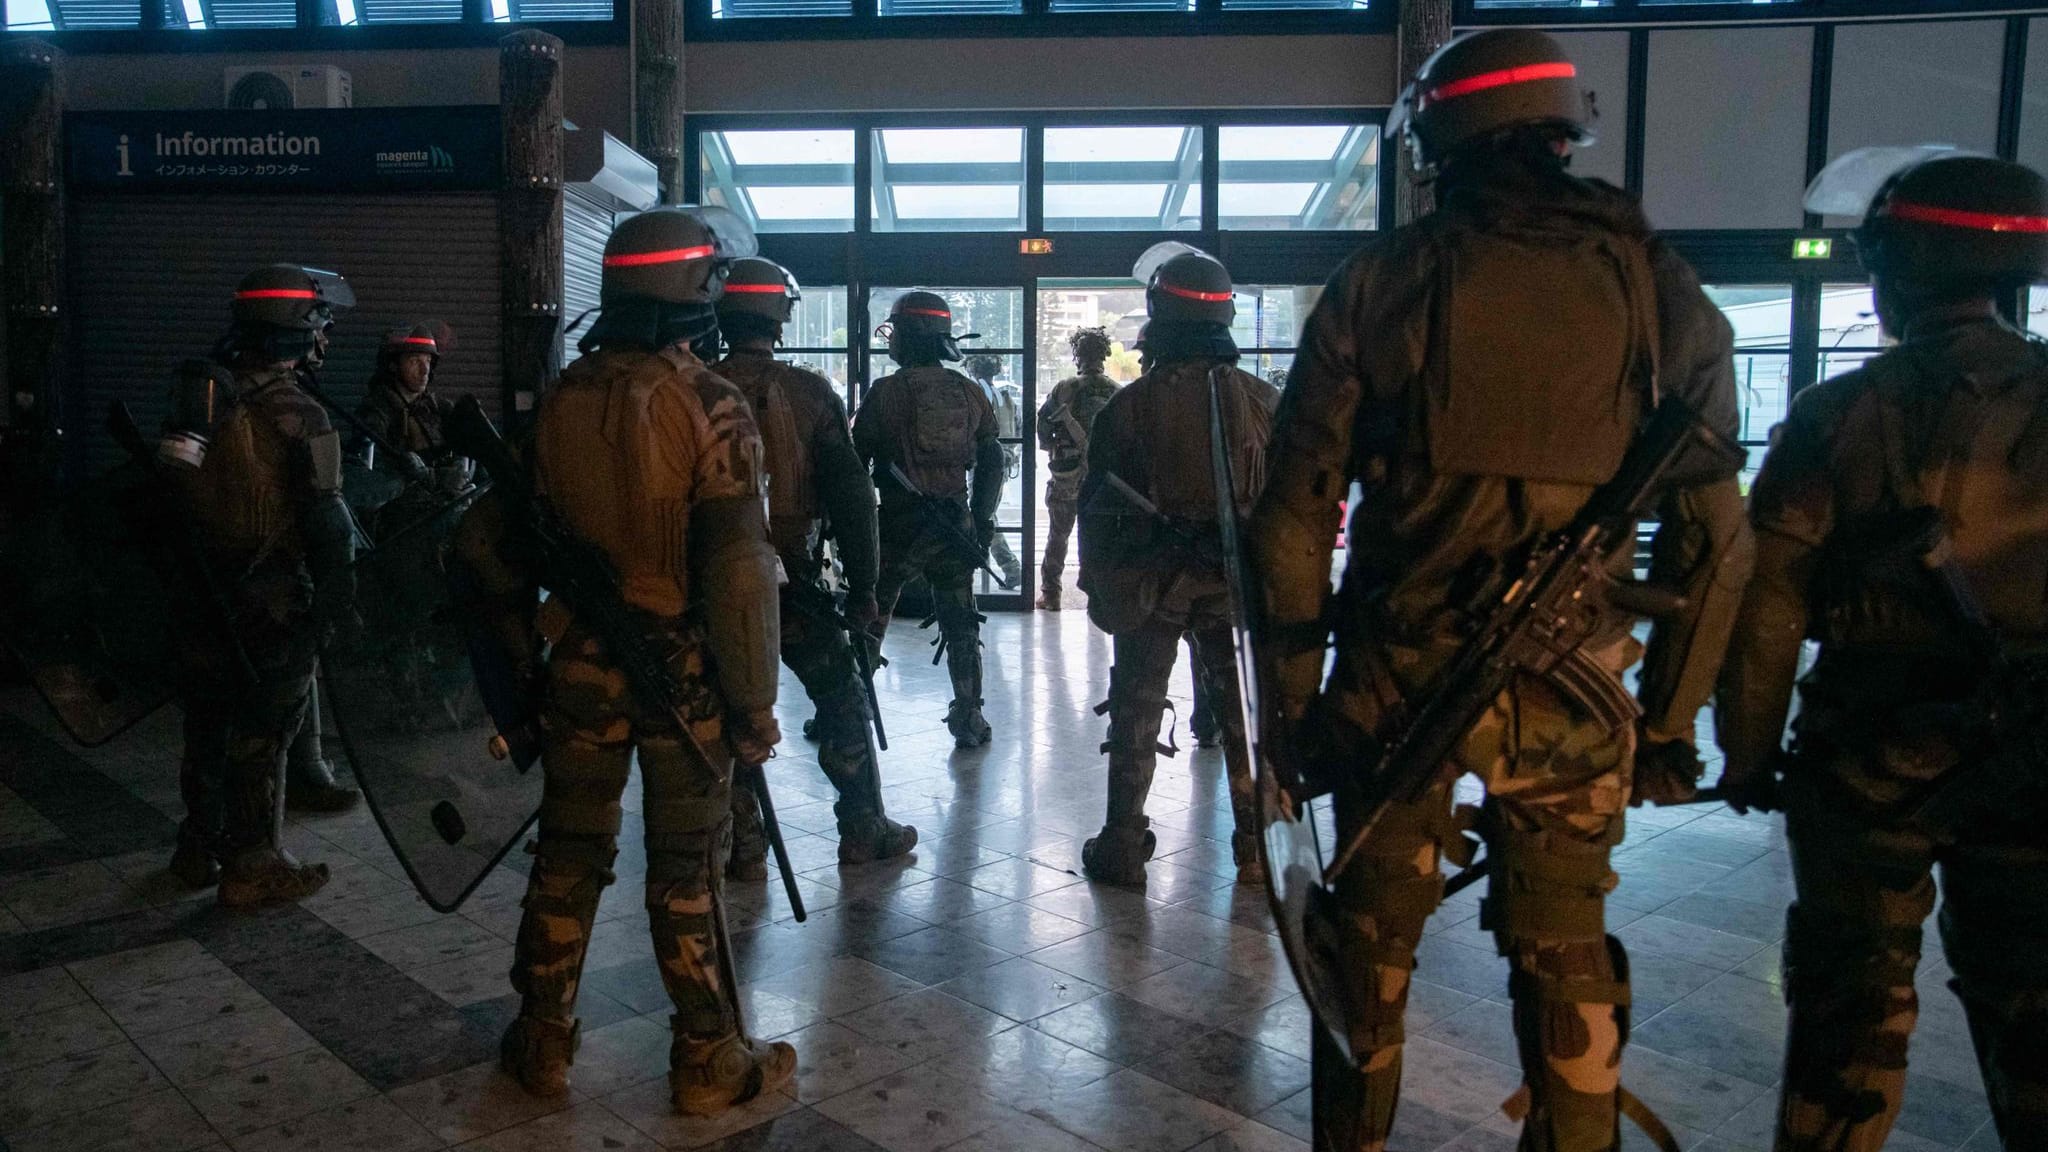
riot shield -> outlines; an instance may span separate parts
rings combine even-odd
[[[1240,534],[1222,391],[1225,368],[1210,374],[1211,460],[1226,577],[1231,605],[1240,696],[1263,833],[1269,903],[1288,961],[1312,1014],[1336,1048],[1350,1060],[1351,1054],[1336,950],[1333,896],[1323,884],[1324,866],[1317,824],[1319,814],[1299,794],[1298,774],[1288,769],[1266,738],[1275,730],[1262,689],[1261,664],[1257,646],[1261,631],[1260,613]]]
[[[143,467],[130,463],[85,486],[48,514],[24,524],[0,542],[0,643],[20,662],[39,693],[71,738],[88,747],[103,744],[155,711],[171,698],[173,608],[162,551],[151,544],[169,526],[158,512],[162,494]]]
[[[482,493],[474,490],[450,500],[438,513],[389,535],[355,563],[357,623],[339,630],[322,649],[321,664],[325,698],[356,777],[388,842],[424,900],[438,911],[453,912],[523,835],[538,813],[543,782],[530,757],[506,757],[472,663],[466,616],[450,591],[449,556],[453,527]]]

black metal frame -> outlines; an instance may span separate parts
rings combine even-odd
[[[296,26],[271,28],[197,29],[165,25],[162,0],[140,0],[140,27],[111,29],[5,30],[0,35],[44,38],[69,52],[89,54],[138,54],[192,52],[273,52],[475,48],[493,46],[510,32],[533,28],[559,37],[569,46],[623,45],[630,39],[629,0],[613,0],[613,14],[609,20],[498,22],[489,21],[487,0],[464,0],[462,21],[443,23],[340,25],[322,23],[322,7],[318,0],[298,0]]]
[[[1732,26],[1761,26],[1794,23],[1826,24],[1880,20],[1977,19],[2035,11],[2007,0],[1786,0],[1765,4],[1730,0],[1720,3],[1646,3],[1642,0],[1609,0],[1604,6],[1588,8],[1561,5],[1504,8],[1480,7],[1481,0],[1454,0],[1454,23],[1459,27],[1518,25],[1572,29],[1658,27],[1697,25]]]
[[[1390,31],[1398,18],[1395,0],[1375,0],[1368,9],[1225,10],[1222,0],[1196,0],[1193,11],[1069,12],[1051,10],[1052,0],[1021,0],[1023,12],[1007,15],[970,15],[881,16],[878,0],[851,0],[851,15],[820,17],[713,18],[711,0],[686,0],[691,39],[707,41],[942,38],[1356,34]]]

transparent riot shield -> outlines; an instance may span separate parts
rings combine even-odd
[[[1262,625],[1252,577],[1244,553],[1229,452],[1226,407],[1221,396],[1223,368],[1210,377],[1211,457],[1227,586],[1231,603],[1238,676],[1265,851],[1269,904],[1291,969],[1313,1016],[1336,1049],[1350,1058],[1349,1032],[1336,949],[1334,896],[1325,885],[1322,844],[1335,842],[1329,804],[1318,811],[1301,798],[1300,777],[1268,742],[1274,727],[1262,686],[1261,663],[1257,647]]]
[[[339,630],[321,651],[325,699],[359,783],[385,836],[423,898],[437,911],[453,912],[521,838],[538,813],[543,781],[530,756],[507,756],[473,665],[468,620],[451,593],[449,557],[453,529],[481,493],[472,490],[417,521],[389,533],[355,564],[358,623]]]
[[[162,534],[177,528],[161,515],[161,493],[141,466],[126,465],[85,486],[48,514],[23,525],[0,541],[0,644],[21,664],[38,692],[71,737],[87,747],[106,743],[171,699],[174,615]]]

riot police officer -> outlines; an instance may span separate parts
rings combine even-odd
[[[778,741],[776,572],[761,503],[761,443],[745,396],[706,368],[688,346],[715,326],[714,304],[732,258],[751,253],[752,237],[737,220],[713,210],[663,208],[630,217],[608,239],[603,260],[600,315],[579,343],[584,353],[541,401],[530,447],[536,486],[571,532],[606,555],[619,578],[619,597],[643,618],[685,700],[679,713],[656,713],[631,692],[595,632],[566,609],[543,607],[537,628],[550,641],[541,722],[545,792],[511,977],[523,1005],[500,1045],[503,1066],[531,1092],[561,1093],[577,1043],[576,990],[602,890],[613,880],[623,791],[636,760],[643,781],[646,854],[645,904],[661,977],[675,1006],[670,1078],[673,1105],[684,1114],[709,1115],[780,1087],[795,1071],[791,1046],[756,1042],[742,1031],[719,898],[718,852],[728,828],[734,759],[759,765]],[[533,612],[515,583],[502,603],[509,613]]]
[[[948,303],[934,292],[911,290],[897,299],[886,322],[888,353],[900,369],[876,381],[856,414],[853,430],[856,451],[872,470],[882,497],[878,522],[881,551],[875,631],[881,637],[902,589],[915,574],[924,576],[930,588],[954,691],[946,723],[959,748],[987,745],[992,732],[982,713],[983,661],[972,581],[995,536],[995,517],[1005,477],[994,411],[978,384],[943,365],[962,359]]]
[[[1277,417],[1266,488],[1248,532],[1267,623],[1281,747],[1311,748],[1333,777],[1339,840],[1349,840],[1365,817],[1356,771],[1462,645],[1481,595],[1579,512],[1594,488],[1612,477],[1642,422],[1665,394],[1682,399],[1714,429],[1732,438],[1737,418],[1729,329],[1684,262],[1655,236],[1635,203],[1613,187],[1571,175],[1566,158],[1592,127],[1573,63],[1549,35],[1505,28],[1458,38],[1426,61],[1393,120],[1414,161],[1435,174],[1436,211],[1352,256],[1333,276],[1308,322]],[[1716,475],[1671,492],[1661,508],[1652,574],[1685,594],[1686,610],[1657,621],[1638,694],[1645,714],[1637,727],[1593,720],[1547,677],[1521,677],[1464,738],[1454,761],[1486,784],[1483,807],[1454,816],[1449,784],[1387,810],[1335,888],[1336,1012],[1355,1064],[1318,1035],[1314,1073],[1318,1147],[1381,1148],[1397,1104],[1408,980],[1425,921],[1442,896],[1441,856],[1469,817],[1485,839],[1491,865],[1482,921],[1506,959],[1525,1084],[1510,1113],[1525,1117],[1521,1148],[1571,1151],[1618,1148],[1621,1052],[1627,1034],[1628,972],[1620,944],[1606,933],[1604,910],[1639,746],[1650,762],[1690,763],[1694,716],[1709,694],[1746,569],[1747,539],[1734,476]],[[1602,618],[1574,662],[1615,682],[1641,652],[1626,617]],[[1330,556],[1340,508],[1354,482],[1347,567],[1332,604]],[[1334,620],[1338,661],[1324,685],[1325,636]]]
[[[433,379],[445,347],[452,342],[452,332],[440,322],[426,322],[388,333],[379,351],[376,367],[356,414],[366,428],[387,446],[405,454],[400,460],[374,459],[374,466],[405,487],[384,519],[394,521],[387,528],[402,528],[412,521],[407,512],[425,513],[468,486],[474,472],[473,462],[449,452],[441,429],[453,402],[433,389]],[[367,436],[358,451],[376,454]]]
[[[1277,389],[1236,367],[1239,353],[1229,328],[1235,312],[1231,280],[1222,263],[1197,250],[1169,242],[1140,261],[1150,318],[1143,339],[1148,371],[1109,397],[1092,423],[1081,503],[1081,579],[1091,621],[1115,637],[1109,701],[1109,785],[1105,827],[1083,844],[1083,867],[1088,877],[1109,883],[1140,884],[1157,841],[1143,807],[1154,773],[1167,686],[1184,633],[1216,698],[1212,703],[1224,730],[1229,791],[1235,827],[1231,842],[1240,882],[1260,883],[1259,829],[1233,659],[1228,590],[1222,570],[1217,498],[1209,455],[1189,451],[1189,445],[1209,443],[1211,377],[1223,391],[1239,504],[1247,511],[1257,493]]]
[[[201,551],[232,624],[225,635],[199,608],[208,590],[186,589],[183,634],[186,747],[180,775],[188,810],[171,870],[195,886],[212,878],[217,860],[221,903],[238,908],[300,898],[318,890],[329,878],[325,864],[302,865],[281,844],[287,750],[308,718],[319,633],[347,613],[355,532],[340,496],[341,443],[323,406],[299,385],[299,373],[319,367],[336,311],[355,302],[346,282],[331,272],[275,263],[248,274],[234,290],[231,329],[216,353],[232,376],[232,395],[204,443],[204,454],[180,483]]]
[[[1068,342],[1078,373],[1058,382],[1041,405],[1036,424],[1038,444],[1047,454],[1049,474],[1044,496],[1049,520],[1041,567],[1039,610],[1060,611],[1062,586],[1069,539],[1075,527],[1080,489],[1084,482],[1091,424],[1119,386],[1103,369],[1113,345],[1103,328],[1085,328],[1072,333]]]
[[[2040,655],[2048,645],[2048,488],[2048,354],[2001,315],[2027,283],[2048,277],[2048,180],[2021,165],[1944,150],[1868,149],[1839,158],[1813,182],[1808,210],[1864,217],[1855,237],[1883,329],[1898,345],[1854,371],[1816,385],[1797,397],[1751,495],[1758,558],[1724,674],[1716,720],[1737,808],[1768,800],[1778,770],[1797,896],[1787,915],[1784,986],[1791,1012],[1777,1148],[1872,1151],[1885,1144],[1905,1096],[1923,923],[1942,894],[1939,928],[2004,1147],[2037,1148],[2048,1128],[2048,893],[2048,777],[2042,769]],[[1779,751],[1804,639],[1819,640],[1818,659],[1802,681],[1791,755]]]
[[[845,408],[827,380],[806,368],[775,359],[774,351],[801,293],[792,274],[769,259],[750,257],[735,261],[717,306],[718,326],[728,354],[711,368],[745,393],[760,429],[768,478],[770,535],[788,579],[780,599],[782,661],[804,685],[816,708],[820,766],[836,789],[841,864],[856,864],[903,855],[916,844],[917,830],[885,817],[864,687],[842,619],[861,631],[860,644],[877,613],[874,589],[878,570],[874,487],[852,445]],[[734,789],[735,838],[729,874],[737,878],[765,878],[767,849],[758,803],[750,790]],[[821,582],[822,537],[829,525],[847,585],[843,619]]]

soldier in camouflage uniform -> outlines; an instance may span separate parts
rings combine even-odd
[[[1100,327],[1077,330],[1068,340],[1078,373],[1057,383],[1042,404],[1035,423],[1039,447],[1047,453],[1049,474],[1045,491],[1048,524],[1041,568],[1041,588],[1037,608],[1055,612],[1061,609],[1062,577],[1066,564],[1069,538],[1076,524],[1080,492],[1086,477],[1090,427],[1119,385],[1104,372],[1104,365],[1113,347],[1106,331]]]
[[[873,473],[882,498],[878,519],[881,556],[877,587],[876,638],[884,633],[902,588],[915,574],[924,576],[930,588],[954,692],[946,723],[959,748],[987,745],[992,731],[982,714],[983,662],[972,579],[995,536],[995,517],[1005,477],[993,408],[977,383],[943,365],[961,358],[947,302],[935,293],[914,290],[898,298],[886,324],[889,354],[900,370],[876,381],[856,414],[853,429],[855,449]],[[923,503],[892,476],[891,467],[899,468],[924,496]],[[979,554],[971,554],[958,538],[962,533],[978,544]],[[959,529],[949,533],[936,525],[941,518]]]
[[[1779,765],[1796,890],[1783,951],[1790,1031],[1775,1147],[1786,1152],[1876,1152],[1885,1144],[1905,1096],[1923,923],[1942,896],[1939,929],[1973,1038],[1997,1131],[2006,1149],[2048,1148],[2048,838],[2048,778],[2041,765],[2039,664],[2008,707],[2017,730],[2001,730],[1983,692],[1999,688],[1998,663],[2034,663],[2048,646],[2048,425],[2048,352],[2000,317],[2025,284],[2048,276],[2048,181],[2022,166],[1986,158],[1872,149],[1842,157],[1814,182],[1809,210],[1866,217],[1856,237],[1884,331],[1900,343],[1855,371],[1813,386],[1797,398],[1751,496],[1759,556],[1724,674],[1716,720],[1738,809],[1768,798]],[[1791,756],[1779,752],[1804,638],[1821,642],[1817,661],[1800,685]]]
[[[1083,869],[1090,878],[1109,883],[1140,884],[1157,842],[1143,809],[1160,751],[1159,738],[1169,679],[1183,635],[1189,635],[1199,678],[1206,672],[1223,731],[1234,828],[1232,846],[1240,883],[1261,883],[1258,818],[1233,662],[1228,590],[1222,568],[1211,460],[1187,446],[1209,442],[1211,374],[1222,374],[1240,506],[1248,510],[1261,481],[1265,443],[1278,393],[1271,385],[1234,367],[1239,354],[1229,329],[1235,314],[1230,275],[1218,261],[1191,248],[1165,261],[1148,277],[1145,375],[1110,396],[1092,422],[1081,504],[1081,580],[1091,621],[1114,637],[1108,732],[1109,784],[1105,827],[1083,845]],[[1109,482],[1112,476],[1142,494],[1159,512],[1149,514]]]
[[[964,373],[979,384],[995,415],[998,436],[1002,447],[1005,478],[1016,478],[1021,466],[1021,446],[1009,442],[1022,437],[1021,412],[1017,389],[1013,386],[998,387],[995,382],[1003,370],[1003,359],[995,354],[982,353],[966,357],[962,365]],[[998,532],[991,538],[990,555],[1001,575],[1003,584],[1011,588],[1020,586],[1022,578],[1022,563],[1003,533]]]
[[[375,370],[356,413],[364,426],[384,443],[406,454],[399,460],[374,459],[374,467],[400,486],[399,495],[380,510],[379,534],[410,525],[468,487],[474,475],[474,462],[449,452],[441,427],[453,406],[449,398],[434,391],[431,383],[451,334],[446,325],[432,321],[387,334]],[[375,455],[366,436],[356,451]]]
[[[196,887],[218,876],[220,902],[236,908],[297,899],[317,891],[329,878],[325,864],[303,865],[281,846],[287,750],[308,719],[319,634],[347,614],[355,533],[340,495],[341,444],[322,405],[298,385],[298,373],[319,365],[336,310],[354,302],[340,276],[279,263],[252,272],[235,289],[231,329],[216,354],[232,375],[232,397],[193,469],[179,473],[180,495],[190,514],[205,562],[221,583],[235,635],[223,635],[200,605],[204,590],[185,589],[181,675],[186,712],[181,784],[189,811],[170,870]]]
[[[762,436],[769,484],[770,535],[789,581],[780,597],[782,661],[804,685],[815,706],[820,766],[835,788],[841,864],[857,864],[904,855],[917,843],[917,831],[884,816],[866,696],[848,634],[836,620],[830,594],[822,586],[818,544],[827,523],[836,543],[847,586],[843,618],[864,632],[876,617],[877,546],[874,487],[852,445],[845,408],[827,380],[804,367],[776,360],[773,353],[800,293],[792,276],[781,266],[756,256],[735,261],[716,311],[728,354],[711,368],[746,394]],[[747,789],[733,790],[734,849],[727,873],[735,878],[765,879],[767,848],[757,798]]]
[[[688,346],[715,325],[714,302],[734,248],[751,239],[699,210],[657,209],[622,222],[605,246],[600,316],[579,344],[584,352],[540,404],[532,443],[536,489],[576,535],[605,552],[618,574],[624,601],[641,613],[688,701],[679,715],[653,714],[631,693],[596,637],[553,597],[541,608],[537,628],[550,643],[541,720],[545,792],[511,977],[523,1006],[501,1042],[502,1065],[531,1092],[563,1093],[578,1034],[573,1005],[601,892],[613,879],[624,788],[636,761],[642,778],[646,853],[645,901],[657,962],[674,1006],[670,1082],[674,1106],[687,1115],[710,1115],[780,1087],[795,1071],[791,1046],[754,1042],[742,1030],[718,891],[721,841],[727,835],[734,760],[757,766],[780,740],[776,720],[776,576],[762,505],[761,444],[746,397],[703,365]],[[532,612],[532,596],[511,577],[485,582],[513,616]]]
[[[1614,188],[1567,173],[1569,145],[1586,137],[1585,103],[1571,63],[1554,39],[1534,31],[1498,29],[1454,40],[1425,63],[1397,115],[1417,163],[1434,169],[1437,210],[1354,255],[1333,276],[1308,322],[1277,417],[1265,491],[1246,533],[1267,619],[1279,746],[1299,749],[1332,778],[1340,843],[1358,827],[1364,795],[1346,771],[1370,758],[1388,715],[1409,708],[1462,643],[1471,598],[1577,513],[1595,486],[1611,477],[1662,387],[1731,437],[1737,421],[1730,330],[1682,260],[1654,236],[1636,204]],[[1612,729],[1579,715],[1546,679],[1517,682],[1464,740],[1456,762],[1486,785],[1482,808],[1454,815],[1449,785],[1389,810],[1336,887],[1336,962],[1353,1065],[1320,1038],[1313,1056],[1316,1147],[1343,1151],[1385,1148],[1399,1096],[1405,1002],[1417,944],[1443,889],[1440,860],[1466,818],[1475,819],[1492,863],[1481,919],[1506,961],[1526,1089],[1509,1102],[1525,1152],[1618,1148],[1619,1073],[1629,1018],[1626,955],[1605,929],[1604,910],[1639,746],[1675,744],[1688,756],[1696,711],[1709,696],[1750,554],[1733,476],[1676,490],[1661,509],[1652,575],[1686,594],[1688,609],[1657,622],[1641,679],[1641,727]],[[1583,651],[1617,679],[1642,651],[1621,617]],[[1332,603],[1329,562],[1342,502],[1355,480],[1364,494],[1352,507],[1346,572]],[[1325,635],[1334,625],[1338,660],[1324,684]]]

